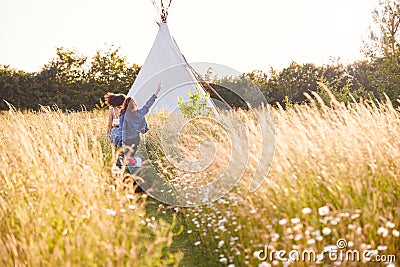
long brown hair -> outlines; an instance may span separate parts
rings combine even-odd
[[[105,102],[108,106],[117,107],[122,105],[126,98],[127,97],[123,94],[116,94],[108,92],[104,97],[105,101]]]
[[[122,108],[119,114],[120,115],[124,113],[129,110],[131,113],[132,111],[133,116],[137,115],[135,114],[137,109],[137,104],[133,97],[127,97],[123,103]]]

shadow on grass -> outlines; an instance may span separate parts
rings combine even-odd
[[[185,267],[198,266],[221,266],[213,260],[217,257],[215,255],[211,256],[214,251],[204,251],[204,246],[196,246],[194,242],[200,240],[200,235],[193,224],[186,219],[184,208],[175,209],[175,207],[167,206],[157,200],[149,197],[146,203],[146,217],[154,217],[156,221],[162,220],[171,225],[174,234],[173,241],[170,247],[165,247],[163,250],[164,257],[169,257],[178,252],[182,253],[183,257],[177,266]]]
[[[154,169],[148,166],[149,162],[144,162],[143,167],[137,170],[133,175],[135,182],[131,183],[135,188],[136,193],[149,193],[147,198],[145,207],[146,211],[146,217],[150,218],[154,217],[157,222],[162,220],[170,225],[173,233],[172,246],[163,248],[163,256],[166,259],[172,259],[174,254],[179,253],[183,256],[179,264],[176,262],[170,264],[167,266],[179,266],[183,267],[200,266],[222,266],[214,260],[219,256],[212,254],[216,253],[210,249],[204,250],[204,246],[196,246],[195,243],[201,240],[200,235],[200,229],[197,229],[187,215],[186,208],[171,206],[151,197],[152,187],[163,188],[165,192],[172,189],[168,183],[157,175]],[[134,183],[140,183],[140,188]],[[167,195],[163,197],[166,199]]]

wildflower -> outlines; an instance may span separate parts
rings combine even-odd
[[[285,225],[287,223],[287,219],[281,219],[281,221],[280,219],[278,223],[281,225]]]
[[[332,232],[330,228],[326,227],[325,228],[324,227],[322,231],[323,235],[328,235]]]
[[[263,251],[264,250],[257,250],[259,251],[255,251],[253,254],[254,258],[256,258],[260,257],[260,256]]]
[[[339,220],[337,219],[332,219],[330,223],[332,225],[337,225]]]
[[[223,257],[219,259],[220,262],[224,264],[228,263],[227,262],[227,258]]]
[[[293,244],[292,247],[293,250],[300,250],[301,246]]]
[[[219,248],[221,248],[223,246],[224,242],[222,239],[220,242],[219,240],[218,247]]]
[[[116,211],[111,209],[106,209],[106,211],[107,215],[114,216],[116,215]]]
[[[226,218],[222,218],[224,219],[218,221],[218,225],[222,224],[227,222]]]
[[[386,237],[388,233],[388,230],[386,228],[382,227],[381,227],[377,230],[377,234],[379,235],[383,235],[381,236]]]
[[[292,224],[296,224],[300,222],[300,219],[298,218],[292,218],[291,221]]]
[[[394,229],[393,229],[392,233],[395,237],[399,237],[400,233],[400,232]]]
[[[277,241],[279,239],[280,235],[276,233],[275,233],[271,235],[271,240],[273,241]]]
[[[394,228],[395,226],[395,224],[391,222],[388,221],[386,224],[387,227],[390,228]]]
[[[304,226],[301,224],[296,224],[293,228],[294,231],[298,231]]]
[[[315,236],[320,236],[321,235],[319,230],[315,230],[317,231],[313,231],[311,234]]]
[[[313,211],[309,208],[307,207],[302,209],[302,213],[306,215],[311,213]]]
[[[361,227],[357,227],[356,232],[356,234],[360,234],[358,235],[362,234],[362,228]]]
[[[323,206],[319,208],[318,207],[318,212],[320,216],[325,216],[329,214],[329,207],[327,206]]]
[[[381,245],[377,247],[377,250],[382,251],[388,250],[386,249],[389,247]]]
[[[297,241],[301,240],[303,236],[301,235],[303,234],[296,234],[294,238],[295,241]]]
[[[309,239],[308,241],[307,239],[307,244],[310,245],[312,245],[316,243],[315,239]]]
[[[348,229],[352,230],[357,228],[356,225],[350,224],[348,225]]]
[[[201,241],[197,241],[193,244],[196,246],[200,245],[201,243]]]

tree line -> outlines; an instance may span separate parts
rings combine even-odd
[[[46,106],[56,106],[61,109],[76,110],[88,109],[89,110],[102,105],[101,99],[106,92],[124,93],[128,92],[140,69],[138,65],[128,63],[126,57],[121,55],[118,48],[111,47],[105,51],[101,50],[96,51],[95,55],[90,60],[85,56],[81,55],[76,51],[59,47],[56,51],[56,57],[44,66],[40,72],[30,73],[13,69],[8,66],[0,65],[0,99],[3,99],[18,109],[30,109],[37,110],[39,105]],[[0,104],[0,109],[4,110],[9,108],[7,102],[3,101]]]
[[[396,0],[383,0],[373,13],[374,26],[371,30],[369,38],[362,47],[367,59],[349,64],[343,64],[339,60],[320,67],[310,63],[300,64],[293,62],[287,67],[281,70],[271,69],[267,71],[255,70],[235,78],[226,77],[217,81],[205,76],[205,79],[214,84],[216,90],[232,107],[245,107],[243,101],[235,95],[234,90],[240,86],[250,88],[255,85],[259,88],[269,103],[273,104],[278,103],[283,106],[307,102],[306,93],[317,92],[324,100],[328,101],[329,97],[320,85],[324,84],[335,96],[338,100],[346,102],[361,98],[366,99],[382,100],[388,97],[394,104],[398,104],[397,100],[400,96],[400,40],[399,36],[400,18],[400,2]],[[50,106],[56,105],[58,108],[74,110],[91,109],[102,106],[102,98],[106,92],[128,93],[141,67],[136,64],[130,64],[125,57],[120,54],[119,48],[111,47],[106,50],[98,50],[91,59],[73,50],[60,47],[56,51],[56,57],[44,66],[41,71],[32,73],[17,70],[5,65],[0,65],[0,99],[5,100],[18,109],[38,109],[39,105]],[[5,101],[0,101],[0,110],[9,109]],[[210,91],[212,98],[217,96]]]

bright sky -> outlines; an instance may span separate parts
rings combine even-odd
[[[301,63],[311,62],[319,65],[329,63],[331,57],[339,57],[346,63],[362,58],[360,51],[362,41],[367,39],[369,27],[372,23],[372,9],[378,5],[378,0],[195,0],[173,0],[168,19],[169,29],[189,62],[203,61],[223,64],[242,72],[260,69],[267,71],[270,66],[278,69],[289,65],[292,60]],[[107,49],[110,44],[121,48],[122,54],[126,56],[130,62],[142,65],[152,45],[158,29],[155,21],[159,20],[150,0],[34,0],[0,0],[0,64],[10,65],[15,68],[30,71],[38,71],[55,56],[56,46],[74,49],[90,58],[97,49]]]

